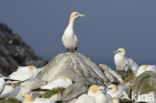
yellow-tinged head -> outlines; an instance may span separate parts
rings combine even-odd
[[[61,78],[65,81],[67,81],[69,79],[66,77]]]
[[[34,100],[32,96],[28,94],[24,96],[25,98],[25,102],[28,103],[33,103]]]
[[[146,65],[142,65],[139,67],[146,70],[148,67],[148,65],[144,64]]]
[[[120,48],[115,51],[114,52],[115,54],[119,53],[123,55],[127,54],[126,53],[126,50],[124,48]]]
[[[29,68],[27,69],[33,70],[36,68],[33,66],[25,66]]]
[[[111,84],[108,88],[108,90],[113,90],[111,91],[116,92],[118,89],[117,85],[113,84]]]
[[[91,85],[93,86],[90,86],[89,90],[87,91],[91,93],[97,93],[95,92],[99,91],[100,87],[99,89],[99,86],[95,85]]]
[[[73,11],[70,15],[70,19],[69,22],[72,22],[76,19],[74,18],[80,17],[84,17],[85,15],[79,13],[74,11],[74,13]]]
[[[112,103],[120,103],[120,100],[117,98],[113,98],[111,102]]]

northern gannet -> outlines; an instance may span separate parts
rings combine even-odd
[[[61,77],[63,78],[59,78],[50,82],[47,84],[41,87],[41,89],[48,89],[46,90],[57,88],[66,88],[73,84],[72,80],[70,78],[66,77]]]
[[[77,12],[72,12],[70,16],[69,23],[65,31],[64,32],[63,36],[62,37],[62,41],[64,48],[66,48],[67,51],[73,52],[77,50],[78,44],[78,40],[76,35],[75,34],[73,28],[74,30],[74,22],[76,18],[81,17],[82,17],[86,16]]]
[[[124,48],[120,48],[118,49],[113,53],[115,53],[114,58],[114,62],[116,66],[117,71],[122,71],[126,72],[130,71],[134,74],[136,74],[138,69],[138,66],[135,61],[134,62],[131,58],[127,58],[126,55],[125,57],[126,51]]]
[[[155,73],[156,73],[156,66],[154,65],[141,65],[138,70],[136,76],[138,76],[146,71],[151,71]]]
[[[93,85],[91,86],[90,87],[88,91],[88,95],[94,98],[95,99],[95,103],[109,103],[111,100],[112,99],[110,95],[108,94],[104,94],[105,88],[103,86]]]
[[[19,66],[17,70],[18,71],[16,71],[11,74],[10,74],[8,78],[11,80],[24,81],[35,78],[40,71],[40,69],[35,68],[37,67],[31,66]]]
[[[35,98],[35,99],[30,95],[28,94],[24,96],[25,98],[24,103],[57,103],[52,100],[53,99],[45,98]]]
[[[120,103],[120,100],[117,98],[113,98],[110,103]]]
[[[122,99],[123,95],[124,97],[124,91],[126,94],[126,92],[128,88],[123,86],[118,86],[114,84],[111,84],[111,86],[110,84],[106,90],[107,94],[108,94],[113,98],[117,98]]]
[[[3,91],[5,86],[5,81],[1,73],[0,76],[0,95]]]
[[[5,85],[3,92],[0,94],[0,98],[7,98],[14,89],[15,88],[10,85]]]

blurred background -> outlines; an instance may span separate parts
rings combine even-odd
[[[46,60],[50,60],[54,57],[60,53],[65,52],[65,50],[62,45],[61,39],[64,31],[68,24],[69,16],[72,11],[77,11],[86,15],[86,17],[77,19],[75,23],[75,33],[77,34],[79,42],[79,46],[78,51],[90,58],[97,63],[101,63],[106,64],[114,68],[113,53],[111,52],[121,47],[127,49],[127,57],[133,58],[138,64],[156,64],[156,0],[60,0],[27,0],[23,1],[17,0],[4,0],[0,2],[0,21],[7,25],[12,29],[14,33],[18,33],[23,40],[30,46],[34,49],[38,56],[42,57]]]

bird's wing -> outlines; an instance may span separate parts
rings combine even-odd
[[[84,94],[82,95],[77,99],[75,103],[94,103],[94,100],[91,96]]]
[[[24,81],[31,78],[33,75],[33,74],[32,70],[31,70],[27,68],[21,68],[11,74],[10,76],[9,74],[9,79],[15,80]]]
[[[136,74],[136,73],[138,69],[138,65],[137,64],[133,59],[129,58],[128,57],[128,61],[129,67],[134,74]]]
[[[76,35],[74,35],[74,40],[76,44],[76,49],[78,46],[78,39]]]

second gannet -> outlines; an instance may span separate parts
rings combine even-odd
[[[17,70],[18,71],[16,71],[9,75],[9,79],[12,80],[20,81],[24,81],[35,78],[40,71],[40,69],[35,68],[37,67],[31,66],[19,66]]]
[[[130,71],[134,74],[136,74],[138,69],[138,66],[135,61],[134,62],[131,58],[127,58],[126,55],[125,57],[126,51],[124,48],[120,48],[118,49],[113,53],[115,53],[114,58],[114,62],[116,66],[117,71],[122,71],[126,72]]]
[[[0,76],[0,95],[3,91],[5,86],[5,81],[1,73]]]
[[[138,70],[136,76],[138,76],[146,71],[151,71],[155,73],[156,73],[156,66],[154,65],[141,65]]]
[[[65,89],[74,83],[72,81],[70,78],[66,77],[63,77],[61,78],[56,79],[41,87],[41,89],[47,89],[48,90],[56,88],[64,88]]]
[[[64,32],[63,36],[62,37],[62,41],[64,48],[66,48],[67,51],[74,52],[76,49],[77,51],[78,44],[78,40],[76,35],[75,34],[73,28],[74,30],[74,22],[76,18],[81,17],[82,17],[86,16],[77,12],[72,12],[70,16],[69,23],[65,31]]]
[[[124,91],[126,94],[126,92],[128,88],[123,86],[118,85],[118,86],[114,84],[111,84],[111,86],[110,84],[106,90],[108,95],[109,94],[111,97],[116,98],[122,99],[123,95],[124,97]]]

